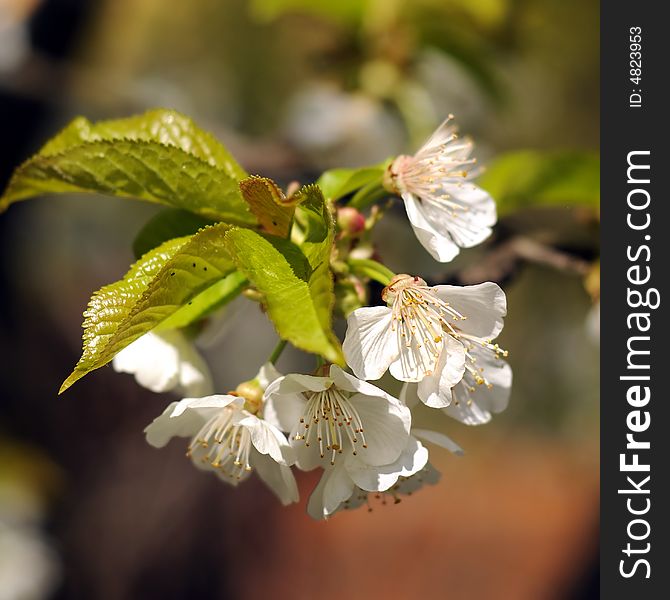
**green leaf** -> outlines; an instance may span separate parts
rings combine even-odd
[[[83,354],[77,366],[92,363],[98,351],[105,346],[146,290],[149,284],[164,265],[188,242],[190,238],[178,238],[166,242],[145,255],[133,264],[122,280],[105,286],[93,294],[84,315]],[[63,385],[60,392],[64,391],[80,377],[73,378],[74,372]]]
[[[238,268],[264,297],[268,313],[281,338],[289,341],[298,348],[321,355],[333,362],[344,364],[340,343],[332,331],[332,311],[334,303],[333,282],[329,267],[329,258],[334,238],[334,226],[318,186],[309,186],[298,192],[303,202],[298,208],[304,218],[304,222],[319,226],[308,229],[301,249],[290,241],[272,236],[265,236],[247,229],[233,228],[226,235],[226,246]]]
[[[521,209],[539,206],[589,206],[597,209],[600,199],[600,163],[597,155],[577,152],[544,153],[536,151],[521,151],[502,155],[489,166],[477,183],[492,194],[497,203],[499,214],[503,215]]]
[[[155,329],[160,331],[185,327],[209,315],[214,311],[237,297],[248,283],[246,279],[241,273],[234,271],[206,289],[163,321]]]
[[[316,1],[312,0],[252,0],[251,5],[252,14],[259,19],[267,21],[273,20],[283,15],[296,12],[312,14],[337,21],[348,23],[358,22],[366,11],[367,3],[361,0]]]
[[[155,109],[138,116],[93,123],[82,117],[77,118],[51,140],[33,157],[16,170],[0,202],[0,211],[5,210],[12,202],[47,193],[95,192],[142,199],[192,211],[213,220],[223,220],[242,225],[252,225],[256,222],[242,199],[237,182],[248,175],[223,145],[187,117],[171,110]]]
[[[4,210],[13,202],[48,193],[93,192],[145,200],[191,211],[210,219],[251,226],[255,221],[239,191],[237,181],[225,173],[194,155],[178,148],[152,141],[126,140],[119,139],[84,143],[55,154],[37,155],[16,170],[4,195],[0,200],[0,210]]]
[[[365,186],[375,183],[381,185],[382,180],[388,161],[379,165],[353,169],[333,169],[324,172],[317,182],[325,197],[333,201],[337,200]]]
[[[173,238],[192,235],[205,226],[215,224],[210,220],[182,209],[165,209],[153,216],[143,227],[137,235],[133,243],[133,251],[137,259],[162,243]]]
[[[38,154],[43,156],[59,154],[75,146],[85,142],[117,140],[121,139],[132,140],[151,141],[178,148],[197,157],[215,167],[222,170],[230,177],[236,180],[241,180],[247,176],[246,172],[235,160],[228,150],[209,133],[201,129],[188,117],[173,110],[161,109],[152,109],[143,114],[121,119],[102,121],[94,123],[83,117],[77,117],[63,130],[43,147]]]
[[[286,238],[289,234],[297,201],[295,196],[287,198],[275,182],[268,178],[253,176],[240,182],[240,189],[243,195],[264,231],[273,235]]]
[[[161,324],[191,302],[198,308],[204,306],[209,308],[217,304],[210,298],[201,304],[199,296],[220,282],[236,269],[224,245],[224,236],[230,225],[221,223],[204,229],[190,238],[181,238],[167,242],[141,258],[121,281],[104,287],[94,294],[84,315],[83,354],[73,372],[64,382],[59,393],[64,391],[87,373],[108,363],[117,353],[144,334]],[[175,318],[176,323],[186,323],[196,313],[194,308]],[[221,300],[228,300],[233,297],[228,286],[220,284]]]
[[[301,226],[305,234],[300,247],[310,265],[312,272],[309,281],[310,293],[313,299],[319,320],[324,331],[330,332],[332,328],[332,313],[335,301],[333,276],[330,270],[330,261],[335,235],[335,224],[319,185],[313,184],[301,188],[295,195],[299,203],[296,210],[296,220]]]

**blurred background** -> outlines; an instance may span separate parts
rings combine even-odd
[[[285,510],[254,477],[235,491],[192,467],[179,440],[160,452],[145,443],[142,430],[172,399],[140,389],[130,377],[101,368],[58,398],[57,389],[80,355],[81,314],[92,291],[121,277],[132,259],[131,240],[158,207],[104,197],[54,197],[16,204],[0,220],[0,600],[41,598],[72,599],[293,598],[392,598],[540,600],[598,597],[598,401],[599,3],[595,0],[197,0],[167,3],[159,0],[0,0],[0,184],[3,188],[13,169],[77,114],[93,119],[125,116],[158,106],[183,111],[221,138],[247,170],[282,182],[314,180],[324,168],[363,165],[415,149],[447,114],[454,113],[462,131],[475,138],[477,159],[488,167],[480,182],[498,199],[501,218],[492,239],[447,265],[435,264],[414,239],[399,202],[378,227],[378,251],[393,271],[422,274],[430,283],[499,281],[508,294],[509,315],[499,343],[509,351],[515,380],[509,409],[484,427],[470,428],[454,422],[449,434],[467,450],[463,458],[432,451],[432,461],[443,474],[440,483],[394,505],[372,499],[371,508],[339,513],[328,522],[311,522],[303,508],[316,474],[299,474],[302,502]],[[227,332],[205,348],[221,392],[254,375],[276,343],[275,333],[255,305],[248,303]],[[303,355],[287,352],[277,365],[284,371],[313,368]]]

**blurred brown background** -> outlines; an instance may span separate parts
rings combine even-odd
[[[394,271],[420,273],[433,282],[489,278],[501,281],[508,295],[509,315],[500,342],[510,353],[515,379],[509,410],[484,427],[471,429],[454,422],[450,435],[467,450],[462,459],[432,451],[442,482],[392,506],[373,500],[371,509],[338,514],[328,522],[312,522],[303,510],[315,474],[299,474],[302,503],[284,510],[261,484],[252,479],[236,491],[193,469],[178,440],[161,452],[146,445],[141,430],[172,400],[137,388],[132,378],[102,368],[59,398],[55,392],[79,356],[81,312],[93,290],[122,276],[132,258],[130,242],[156,207],[102,197],[56,197],[18,204],[0,216],[0,365],[0,598],[107,599],[256,598],[514,600],[593,598],[597,597],[598,477],[598,346],[591,299],[583,275],[597,256],[597,229],[579,210],[536,209],[504,217],[489,245],[466,252],[452,265],[435,264],[414,239],[399,204],[379,228],[379,251]],[[0,183],[4,186],[13,168],[78,113],[93,119],[129,115],[157,105],[181,110],[215,132],[251,173],[262,173],[283,183],[314,180],[323,168],[367,164],[416,147],[446,114],[454,113],[462,130],[474,136],[482,163],[512,149],[598,151],[598,1],[565,0],[348,0],[332,1],[282,0],[165,2],[158,0],[0,0]],[[271,327],[251,304],[223,338],[205,350],[223,392],[254,375],[277,341]],[[520,236],[545,243],[574,262],[537,260],[531,251],[501,261],[501,247]],[[281,370],[312,369],[307,358],[288,351],[278,364]]]

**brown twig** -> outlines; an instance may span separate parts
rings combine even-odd
[[[573,255],[523,236],[515,236],[497,246],[475,265],[470,266],[461,271],[458,278],[463,284],[470,284],[488,280],[501,281],[508,278],[516,269],[521,261],[547,266],[553,269],[583,277],[589,272],[590,266],[589,262]]]

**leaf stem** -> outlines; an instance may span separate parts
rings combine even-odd
[[[350,258],[347,262],[351,269],[380,283],[387,287],[395,276],[395,273],[382,264],[372,259],[354,259]]]
[[[287,340],[280,340],[268,360],[271,364],[275,365],[282,353],[287,344]]]
[[[377,201],[389,196],[390,194],[379,182],[375,181],[362,187],[358,190],[347,204],[347,205],[360,210],[365,208]]]

